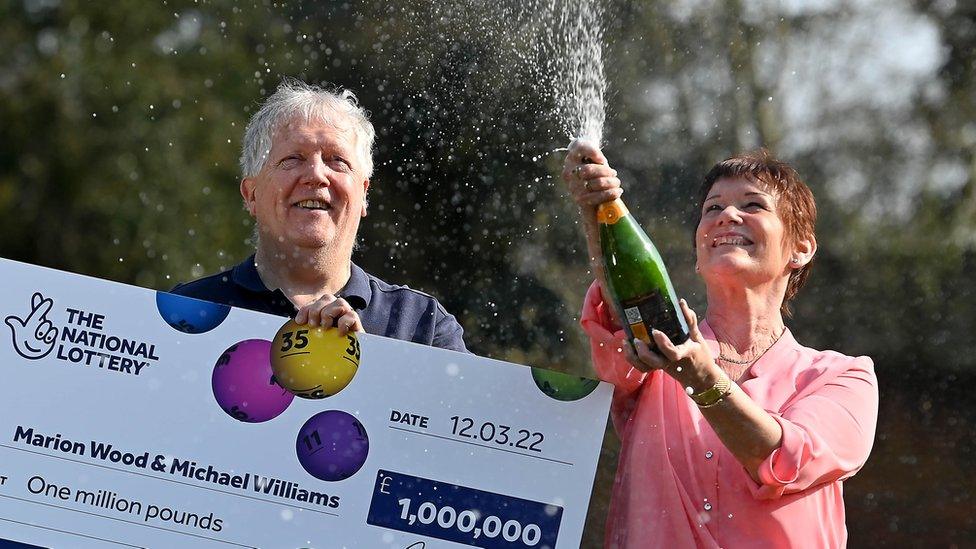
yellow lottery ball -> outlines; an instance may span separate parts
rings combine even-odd
[[[271,356],[272,369],[277,383],[297,396],[312,399],[320,399],[336,394],[350,383],[358,369],[360,358],[360,346],[356,334],[352,332],[345,336],[340,336],[335,328],[328,329],[299,325],[290,319],[279,330],[272,343]]]

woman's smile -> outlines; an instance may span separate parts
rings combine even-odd
[[[712,240],[711,247],[714,248],[726,246],[734,246],[741,247],[754,245],[752,241],[739,233],[733,232],[724,232],[715,236]]]

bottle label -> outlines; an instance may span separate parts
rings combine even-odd
[[[599,223],[606,225],[610,225],[615,224],[618,220],[627,215],[629,212],[627,208],[621,200],[618,199],[613,201],[600,204],[597,210],[597,218]]]
[[[654,344],[650,336],[651,329],[657,329],[665,333],[675,345],[681,344],[688,339],[683,323],[677,317],[678,312],[674,308],[670,300],[660,292],[652,293],[629,300],[622,303],[626,320],[634,336],[644,341],[653,347]]]

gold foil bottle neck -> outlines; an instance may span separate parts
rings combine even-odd
[[[627,215],[629,212],[627,208],[619,198],[611,202],[607,202],[599,205],[597,211],[597,218],[599,223],[609,225],[615,224],[618,220]]]

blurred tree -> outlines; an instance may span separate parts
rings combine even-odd
[[[545,16],[562,5],[555,1],[369,2],[176,1],[108,4],[60,0],[16,0],[0,6],[0,256],[160,289],[234,264],[250,252],[251,221],[239,204],[237,158],[243,126],[256,105],[285,75],[352,88],[371,112],[379,134],[371,202],[355,261],[382,277],[436,294],[465,326],[470,347],[480,354],[578,373],[589,372],[588,351],[576,321],[589,274],[575,214],[557,177],[567,121],[555,117],[557,98],[545,90],[556,52],[537,43],[552,32]],[[627,202],[661,249],[678,288],[701,314],[705,303],[694,271],[691,243],[694,196],[700,178],[714,162],[743,149],[766,146],[798,167],[818,198],[820,252],[810,285],[800,294],[791,326],[804,344],[874,357],[884,391],[877,447],[867,467],[847,485],[852,546],[927,538],[940,546],[965,542],[976,533],[968,508],[975,485],[966,472],[974,463],[973,338],[976,301],[968,275],[976,260],[976,9],[967,3],[940,0],[839,2],[605,0],[605,65],[611,78],[605,151],[625,182]],[[613,435],[608,434],[585,545],[598,546],[616,453]]]

